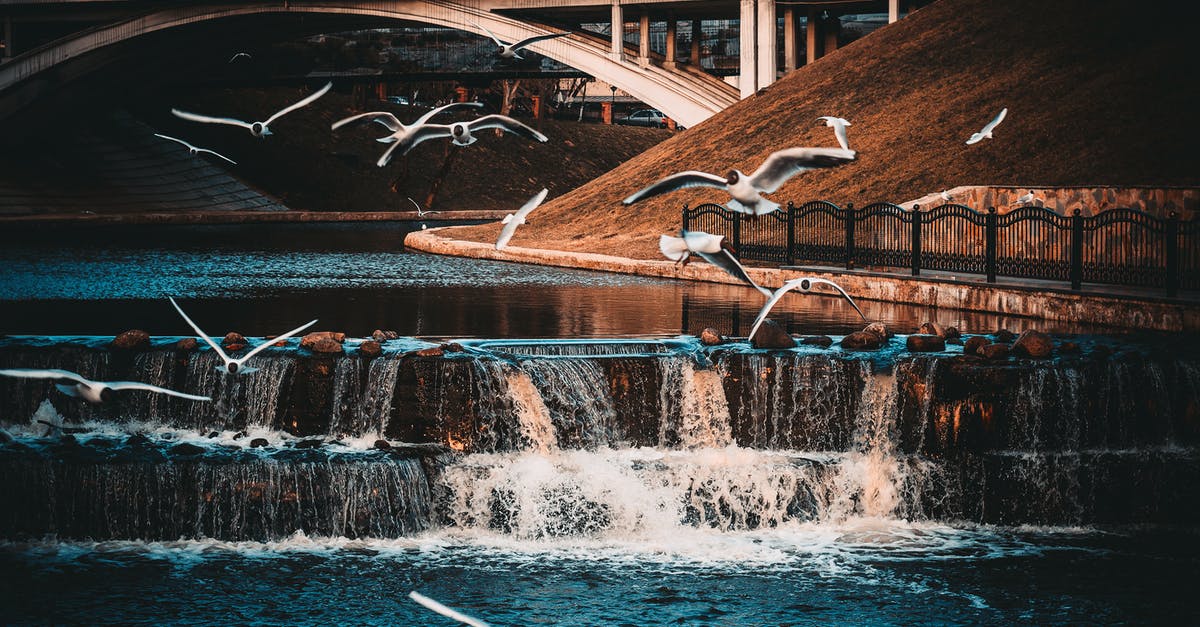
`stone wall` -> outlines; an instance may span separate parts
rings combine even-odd
[[[1031,191],[1034,195],[1033,205],[1046,207],[1064,215],[1070,215],[1077,208],[1086,216],[1116,208],[1131,208],[1138,209],[1159,217],[1166,217],[1172,212],[1176,212],[1182,220],[1193,220],[1200,214],[1200,188],[1104,187],[1026,187],[1004,186],[960,186],[946,191],[952,198],[951,202],[964,205],[980,211],[994,206],[1001,214],[1022,204],[1016,200]],[[930,208],[947,203],[938,192],[900,204],[909,210],[915,203],[924,208]]]

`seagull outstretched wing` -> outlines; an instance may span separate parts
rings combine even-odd
[[[491,114],[472,120],[467,124],[472,133],[483,129],[496,128],[531,139],[541,142],[546,142],[549,138],[534,129],[512,118],[497,114]]]
[[[194,323],[174,300],[173,297],[169,297],[169,301],[185,321],[201,339],[211,347],[221,358],[225,363],[232,361],[219,345],[216,343]]]
[[[139,382],[133,382],[118,381],[114,382],[102,382],[103,385],[113,390],[143,390],[170,395],[191,400],[204,401],[212,401],[211,397],[187,394],[173,390]]]
[[[685,171],[668,176],[630,195],[622,201],[626,206],[644,199],[685,188],[696,187],[710,187],[724,189],[727,185],[727,178],[699,171]]]
[[[845,297],[865,321],[865,316],[850,296],[839,286],[831,281],[817,278],[799,278],[787,281],[773,293],[760,311],[752,326],[748,339],[752,339],[760,326],[772,309],[785,294],[794,289],[798,288],[807,293],[814,284],[826,284],[832,286]]]
[[[754,173],[750,175],[750,182],[757,189],[769,193],[776,191],[780,186],[797,173],[811,169],[837,166],[854,160],[856,156],[855,151],[839,148],[791,148],[772,153]]]
[[[495,245],[495,250],[502,250],[514,234],[518,226],[525,223],[526,216],[542,203],[548,194],[548,189],[545,188],[529,200],[516,212],[506,217],[506,222],[499,236]]]
[[[197,114],[172,108],[171,113],[177,117],[191,121],[197,122],[223,124],[237,126],[248,129],[252,129],[253,125],[244,121],[231,118],[216,117]]]
[[[264,126],[269,126],[272,122],[291,112],[308,105],[322,96],[330,90],[332,86],[332,82],[328,82],[325,86],[301,100],[279,111],[273,115],[264,122]]]

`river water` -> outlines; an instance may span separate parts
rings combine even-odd
[[[488,361],[518,416],[522,447],[450,456],[426,486],[414,460],[395,461],[369,448],[375,436],[326,445],[327,461],[299,462],[295,436],[260,425],[247,436],[178,427],[186,417],[153,414],[101,423],[63,458],[37,418],[64,421],[49,402],[32,415],[0,416],[18,442],[0,446],[0,462],[35,474],[4,476],[5,507],[44,511],[47,502],[22,497],[47,493],[59,534],[12,533],[0,540],[0,624],[359,624],[454,625],[407,599],[414,590],[495,625],[1196,624],[1200,616],[1190,595],[1200,576],[1200,538],[1194,525],[987,525],[936,512],[937,455],[898,455],[896,378],[866,362],[850,364],[873,408],[849,417],[847,442],[818,442],[804,451],[777,433],[755,449],[736,446],[732,415],[779,405],[780,398],[750,395],[734,410],[722,389],[723,370],[681,362],[656,396],[673,433],[650,446],[595,443],[588,435],[617,411],[594,364],[552,358],[523,361],[520,369]],[[5,234],[0,252],[0,333],[36,335],[109,334],[135,326],[160,336],[188,333],[165,299],[173,295],[215,336],[233,328],[249,335],[275,334],[318,316],[321,326],[364,336],[376,327],[427,338],[670,337],[708,325],[743,334],[763,298],[750,289],[415,254],[402,250],[406,224],[99,228],[68,234]],[[1002,480],[1083,499],[1086,489],[1025,460],[1080,460],[1093,452],[1021,447],[987,457]],[[794,332],[841,334],[861,327],[862,321],[837,298],[796,296],[783,309]],[[927,318],[973,331],[1024,327],[1028,322],[863,302],[867,316],[910,329]],[[183,439],[209,451],[195,460],[89,462],[115,451],[132,431],[147,433],[164,450]],[[299,504],[316,506],[315,527],[356,530],[346,534],[285,533],[250,542],[232,538],[267,525],[263,493],[274,497],[273,524]],[[373,533],[353,524],[405,499],[382,497],[416,487],[424,495],[416,532]],[[1168,458],[1186,479],[1195,449],[1185,434],[1167,433],[1152,446],[1100,452],[1119,460]],[[107,523],[146,523],[141,511],[167,511],[185,501],[205,518],[155,527],[192,531],[124,536]],[[786,394],[798,415],[841,396],[818,394],[816,371]],[[758,366],[765,391],[783,369],[765,355]],[[1020,423],[1032,430],[1064,410],[1057,404]],[[107,529],[107,535],[68,532],[75,515],[90,517],[78,529]],[[270,441],[266,450],[247,447],[255,435]],[[223,487],[187,486],[193,476]],[[1072,332],[1086,329],[1038,324],[1049,331]],[[1170,410],[1189,416],[1186,399]],[[25,528],[2,512],[8,528]]]
[[[156,336],[188,333],[165,298],[175,296],[205,331],[220,336],[233,329],[247,336],[277,334],[318,317],[319,327],[363,337],[380,328],[408,336],[494,338],[671,336],[712,326],[730,335],[745,335],[764,299],[748,287],[699,283],[422,254],[403,250],[403,237],[422,222],[385,223],[188,226],[92,226],[42,231],[12,230],[0,235],[0,333],[103,335],[138,327]],[[842,334],[860,329],[864,322],[839,296],[791,295],[778,305],[775,317],[795,333]],[[926,319],[972,331],[1025,328],[1030,321],[1017,318],[862,301],[865,316],[911,331]],[[1086,331],[1093,330],[1068,323],[1038,323],[1046,331]]]

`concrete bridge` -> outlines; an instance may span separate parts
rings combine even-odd
[[[571,35],[533,44],[530,49],[618,87],[658,109],[685,126],[691,126],[773,82],[781,72],[797,68],[801,58],[811,61],[836,46],[836,33],[818,13],[888,10],[891,21],[900,15],[900,0],[848,1],[803,0],[782,5],[783,42],[777,36],[779,21],[775,0],[513,0],[478,0],[470,3],[447,0],[310,0],[172,3],[168,6],[130,2],[95,2],[91,0],[0,0],[4,47],[0,73],[0,120],[26,107],[43,95],[104,66],[138,54],[184,56],[187,45],[172,45],[173,35],[182,32],[225,40],[230,45],[253,43],[272,36],[274,22],[303,15],[304,26],[297,28],[294,20],[286,32],[316,34],[329,27],[344,29],[350,17],[358,29],[416,23],[447,27],[486,36],[480,25],[507,42],[538,35],[569,31]],[[740,44],[736,85],[701,70],[699,38],[693,35],[691,55],[677,59],[676,45],[667,45],[663,54],[650,52],[650,23],[666,21],[667,42],[676,43],[678,22],[690,20],[694,35],[702,20],[737,20]],[[626,46],[624,25],[637,21],[638,46]],[[607,37],[581,28],[582,24],[609,24]],[[806,18],[804,45],[797,35],[801,18]],[[783,47],[784,68],[776,67],[780,43]],[[22,32],[37,45],[22,47]]]

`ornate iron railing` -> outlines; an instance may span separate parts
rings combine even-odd
[[[993,207],[984,213],[960,204],[946,204],[923,211],[916,205],[911,211],[890,203],[875,203],[857,210],[849,203],[845,209],[826,201],[814,201],[797,206],[789,202],[786,208],[757,218],[734,212],[720,205],[708,204],[683,209],[683,228],[725,235],[742,259],[791,265],[805,264],[908,268],[915,277],[923,269],[985,275],[988,282],[995,282],[997,276],[1066,281],[1077,291],[1084,282],[1164,288],[1170,296],[1183,290],[1200,290],[1200,220],[1181,221],[1175,213],[1164,219],[1133,209],[1112,209],[1087,217],[1077,210],[1069,217],[1042,207],[1024,206],[1000,215]]]

